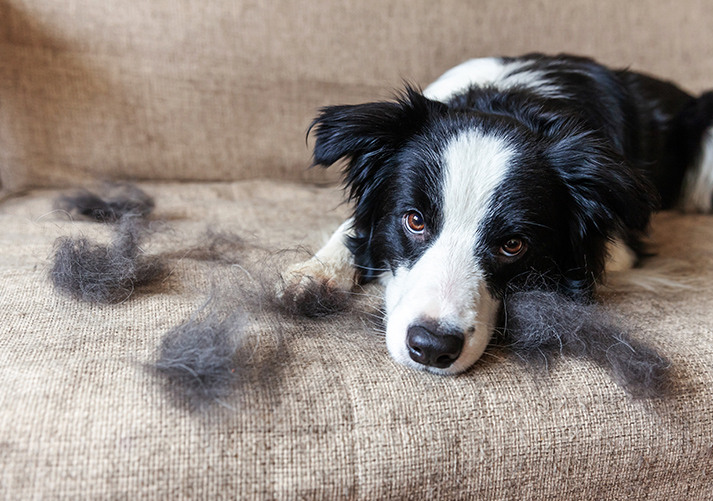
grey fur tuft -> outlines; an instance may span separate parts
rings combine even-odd
[[[209,313],[204,319],[198,320],[194,318],[168,332],[164,337],[160,347],[158,359],[153,367],[165,377],[166,387],[175,403],[190,410],[202,410],[214,403],[223,401],[229,397],[238,383],[239,371],[238,351],[242,344],[244,313],[240,310],[224,318],[215,312]]]
[[[655,398],[664,396],[670,388],[670,363],[654,349],[632,338],[627,330],[618,326],[620,321],[598,304],[584,304],[574,301],[559,293],[538,291],[523,291],[509,294],[505,301],[505,341],[510,349],[529,362],[549,362],[556,354],[587,358],[608,369],[616,380],[633,398]]]
[[[329,318],[340,314],[348,310],[352,302],[352,296],[350,292],[337,289],[326,282],[311,279],[307,285],[303,284],[292,285],[284,289],[279,297],[274,297],[276,308],[284,314],[317,319]]]
[[[84,216],[99,222],[116,222],[125,216],[130,215],[145,217],[151,213],[155,206],[154,199],[136,186],[131,184],[119,184],[115,185],[107,185],[104,189],[105,193],[101,195],[96,194],[85,189],[78,191],[71,195],[63,195],[56,202],[56,207],[70,213]]]
[[[55,243],[53,264],[50,273],[50,278],[56,289],[80,300],[95,303],[118,303],[127,300],[137,287],[150,283],[164,272],[165,266],[159,258],[144,255],[139,246],[144,229],[142,221],[136,216],[124,216],[116,227],[116,232],[110,244],[102,245],[91,241],[84,237],[61,237]]]

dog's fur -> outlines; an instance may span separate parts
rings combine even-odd
[[[654,210],[679,206],[688,211],[710,212],[713,199],[713,92],[694,98],[671,83],[626,70],[613,72],[589,59],[563,55],[554,57],[534,54],[516,58],[474,59],[451,69],[422,92],[410,87],[395,101],[322,108],[311,129],[315,134],[314,164],[326,167],[346,159],[345,181],[355,208],[353,215],[311,260],[293,267],[288,274],[291,289],[318,281],[337,291],[348,291],[355,283],[379,279],[385,284],[386,339],[389,352],[400,363],[438,373],[455,374],[467,369],[480,357],[496,328],[505,292],[534,284],[585,304],[592,299],[596,282],[607,269],[631,267],[642,250],[641,241]]]

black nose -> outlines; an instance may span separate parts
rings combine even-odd
[[[446,368],[453,364],[460,354],[462,350],[464,342],[464,337],[460,332],[456,331],[440,332],[436,329],[422,325],[413,325],[408,329],[407,336],[407,344],[411,359],[421,364],[438,368]]]

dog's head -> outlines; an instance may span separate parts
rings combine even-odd
[[[314,164],[327,166],[346,158],[345,181],[354,205],[354,236],[349,243],[364,279],[381,278],[386,285],[385,299],[387,347],[397,362],[439,373],[455,374],[468,368],[481,356],[496,326],[502,299],[508,288],[535,281],[576,298],[587,298],[604,266],[607,241],[617,235],[646,230],[654,198],[647,183],[607,141],[575,120],[555,112],[541,113],[523,107],[482,111],[435,102],[410,88],[398,101],[323,108],[313,124],[315,133]]]

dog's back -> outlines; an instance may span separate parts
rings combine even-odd
[[[672,83],[630,70],[611,70],[587,58],[566,55],[552,56],[531,54],[516,58],[486,58],[469,60],[450,70],[424,90],[425,97],[446,103],[451,107],[496,109],[501,107],[524,116],[528,107],[534,108],[532,115],[537,120],[544,120],[550,113],[559,114],[562,108],[586,121],[591,129],[602,132],[630,163],[645,172],[660,196],[660,208],[666,209],[678,206],[690,212],[710,212],[713,207],[713,91],[696,98]],[[512,99],[520,93],[526,94],[524,99]],[[487,95],[487,88],[496,91],[493,95]]]

